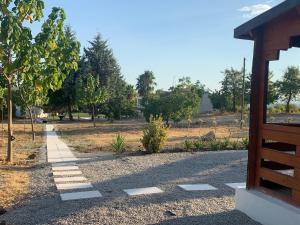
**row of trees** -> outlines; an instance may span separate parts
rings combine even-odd
[[[63,83],[62,88],[56,91],[50,91],[49,96],[49,102],[45,107],[46,111],[61,113],[68,112],[69,119],[73,121],[73,111],[82,111],[91,113],[93,122],[95,120],[95,116],[100,113],[110,119],[119,119],[123,116],[132,116],[135,114],[137,94],[133,86],[126,83],[121,74],[119,66],[114,56],[112,51],[108,46],[107,41],[102,40],[101,36],[98,34],[90,44],[90,48],[84,48],[84,53],[79,62],[78,63],[79,66],[77,71],[71,73]]]
[[[243,72],[232,68],[231,69],[227,69],[223,72],[224,78],[221,83],[221,87],[219,90],[211,91],[210,95],[214,108],[224,111],[229,111],[236,112],[240,108],[242,103],[243,81]],[[285,103],[286,107],[286,113],[290,112],[290,108],[291,102],[296,101],[300,94],[300,71],[298,67],[293,66],[289,66],[286,70],[283,76],[280,80],[273,82],[274,74],[271,72],[269,73],[268,78],[267,105],[276,103],[280,101]],[[250,104],[250,75],[247,75],[245,81],[245,104]]]
[[[177,85],[170,87],[168,91],[160,90],[156,90],[154,93],[155,86],[156,86],[154,74],[150,71],[145,71],[144,74],[140,75],[137,80],[137,87],[138,93],[142,98],[142,104],[143,108],[142,110],[147,121],[149,121],[150,117],[152,116],[156,117],[161,116],[168,125],[171,119],[174,123],[177,123],[184,119],[191,120],[192,115],[198,107],[202,96],[205,91],[205,86],[198,81],[196,83],[192,83],[190,77],[184,77],[180,79]]]
[[[7,97],[8,121],[8,141],[7,160],[12,162],[13,158],[12,143],[13,139],[12,124],[12,111],[13,101],[17,100],[13,96],[13,89],[17,89],[18,95],[23,105],[31,112],[30,108],[34,105],[38,105],[43,104],[49,90],[55,90],[61,87],[63,81],[70,72],[76,70],[79,57],[79,43],[68,36],[68,29],[64,29],[64,22],[66,17],[63,9],[54,7],[49,15],[41,26],[41,30],[34,36],[31,31],[31,24],[39,21],[43,18],[44,0],[30,0],[32,1],[22,0],[15,1],[9,0],[2,0],[0,3],[0,76],[1,94],[3,98]]]

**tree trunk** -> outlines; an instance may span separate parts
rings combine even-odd
[[[290,107],[291,95],[289,95],[286,105],[286,113],[289,113],[290,111]]]
[[[34,141],[35,141],[35,137],[34,124],[33,118],[32,111],[29,107],[28,109],[30,117],[31,125],[32,139]]]
[[[12,162],[13,160],[13,155],[12,140],[13,136],[12,138],[12,84],[11,80],[8,80],[8,91],[7,98],[8,116],[8,137],[7,154],[7,160],[8,162]]]
[[[70,104],[68,102],[68,110],[69,120],[72,121],[74,120],[72,113],[72,108]]]
[[[96,127],[95,116],[95,106],[93,103],[92,108],[92,119],[94,127]]]
[[[235,114],[236,111],[236,96],[234,94],[233,99],[233,110]]]

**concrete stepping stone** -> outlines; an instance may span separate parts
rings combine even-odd
[[[245,189],[246,187],[246,183],[244,182],[242,183],[228,183],[224,184],[234,189]]]
[[[102,197],[101,193],[98,191],[86,191],[84,192],[78,192],[66,193],[60,194],[62,201],[77,200],[82,199],[97,198]]]
[[[80,176],[81,177],[64,177],[54,178],[55,183],[62,183],[67,182],[82,181],[86,181],[88,180],[84,177]]]
[[[54,171],[53,174],[55,176],[62,176],[77,175],[81,175],[82,173],[82,172],[78,170],[79,171]]]
[[[69,162],[65,163],[53,163],[52,166],[53,167],[70,166],[76,166],[76,163],[72,162]]]
[[[78,170],[79,169],[78,166],[61,166],[57,167],[52,167],[52,170],[55,171],[63,171]]]
[[[89,184],[88,182],[86,183],[72,183],[60,184],[56,184],[56,186],[58,190],[63,190],[78,189],[93,188],[93,187],[90,182]]]
[[[147,188],[143,188],[129,189],[125,189],[124,192],[125,192],[129,195],[131,196],[142,195],[155,194],[159,193],[163,193],[164,192],[160,189],[156,187],[145,187]]]
[[[177,185],[184,190],[189,191],[203,191],[216,190],[218,189],[208,184],[188,184],[184,185]]]

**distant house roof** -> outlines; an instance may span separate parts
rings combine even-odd
[[[285,0],[284,2],[276,6],[262,14],[254,18],[249,21],[238,27],[234,30],[234,37],[240,39],[253,40],[251,33],[254,29],[266,24],[271,21],[295,8],[295,7],[300,6],[300,0]]]

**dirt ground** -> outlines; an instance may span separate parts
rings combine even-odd
[[[38,124],[35,126],[36,132],[36,138],[34,143],[32,140],[30,126],[29,124],[25,124],[20,121],[15,121],[15,124],[13,126],[13,134],[16,138],[13,143],[14,153],[13,155],[14,161],[10,163],[5,162],[6,155],[7,141],[7,125],[3,125],[3,130],[0,124],[0,137],[2,144],[0,150],[0,208],[8,208],[18,203],[19,200],[29,192],[29,185],[31,181],[30,174],[27,169],[35,163],[35,159],[39,153],[39,148],[43,145],[44,141],[43,132],[43,125]]]
[[[56,129],[64,140],[72,147],[76,150],[82,152],[105,151],[111,150],[111,143],[118,133],[125,137],[126,151],[135,151],[143,149],[140,140],[142,138],[143,132],[147,125],[144,121],[127,120],[125,121],[115,121],[114,123],[104,122],[98,122],[96,128],[89,122],[60,123],[56,125]],[[194,124],[189,128],[186,126],[179,126],[181,128],[171,127],[168,132],[168,138],[164,149],[172,150],[175,149],[182,149],[184,141],[188,138],[189,140],[196,139],[203,135],[207,134],[208,132],[213,131],[216,133],[217,138],[222,138],[227,137],[232,138],[243,137],[247,137],[247,130],[246,126],[242,131],[237,125],[219,125],[215,127],[208,124],[204,125],[198,125]]]

